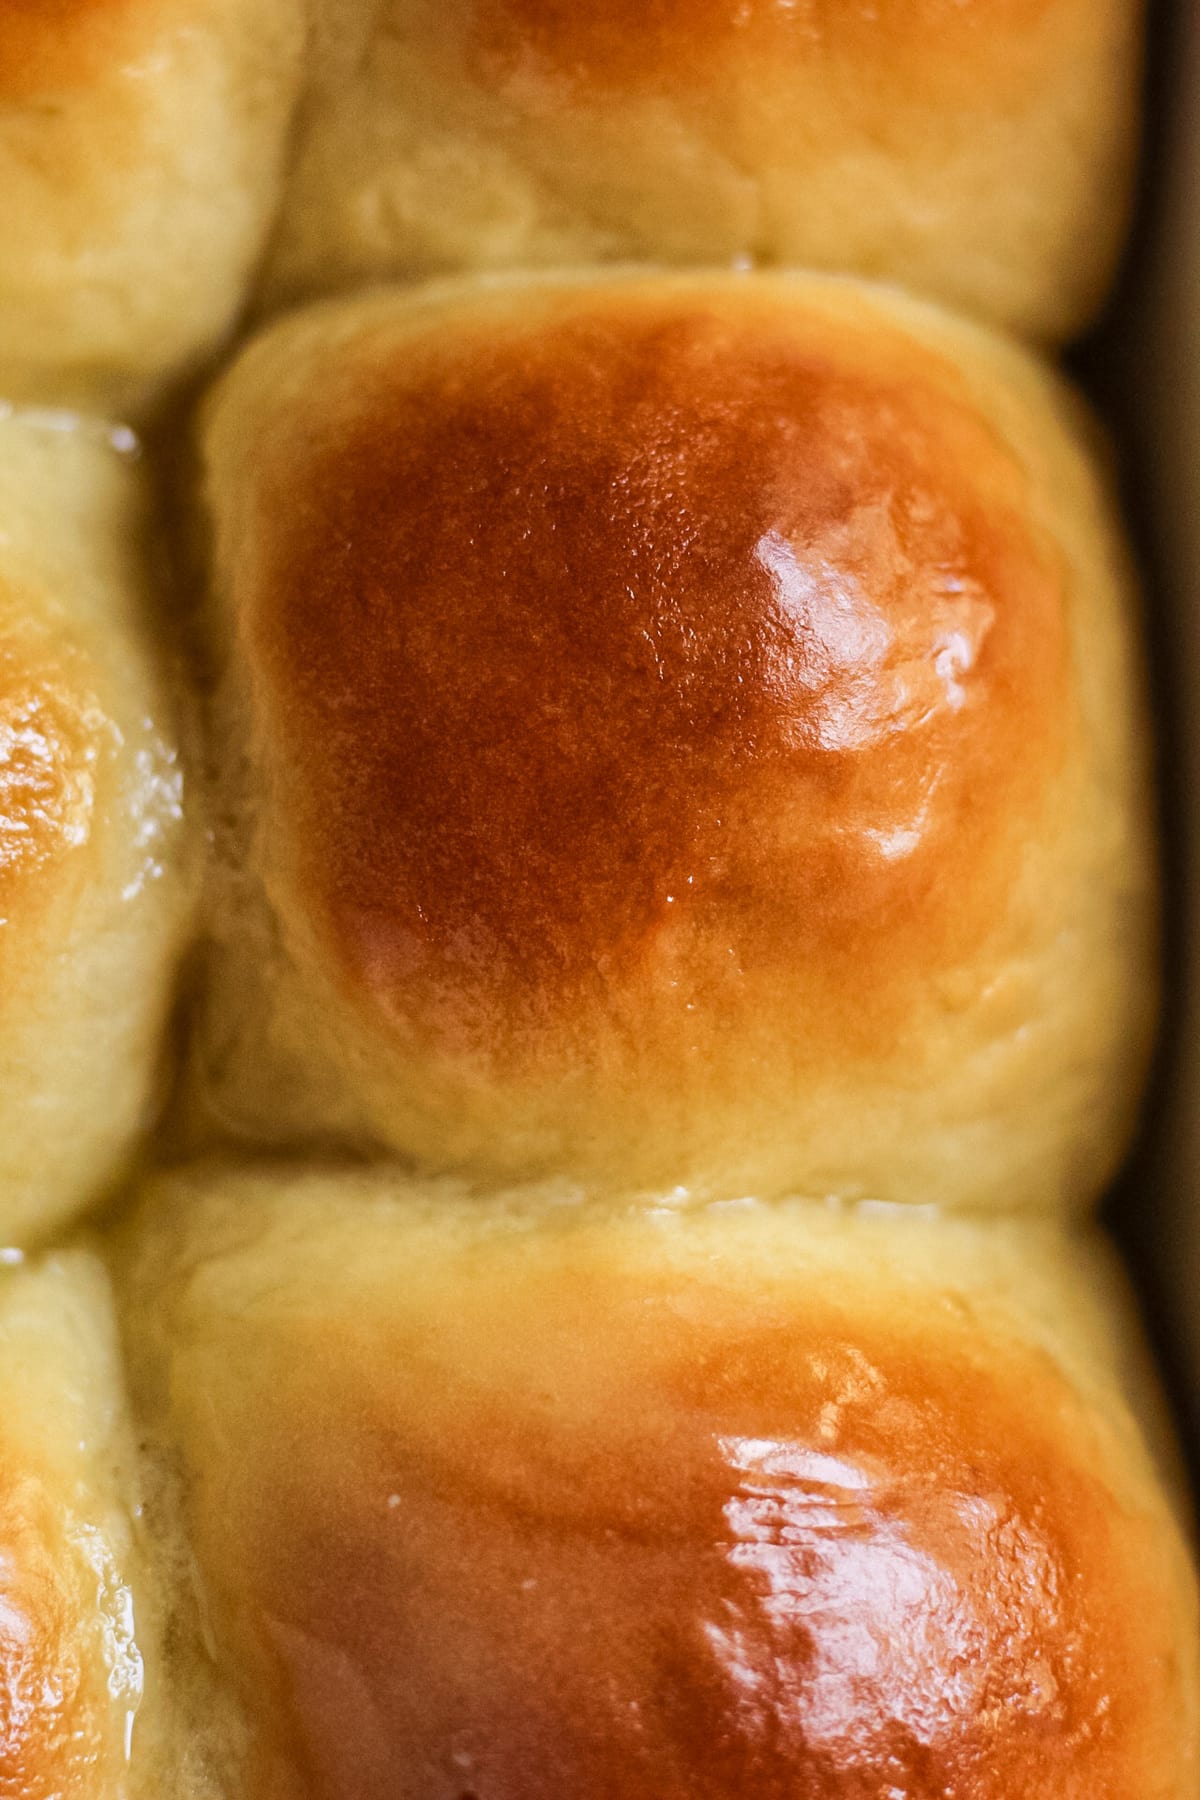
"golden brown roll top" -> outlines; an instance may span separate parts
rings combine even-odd
[[[241,304],[277,200],[283,141],[300,80],[302,27],[298,0],[9,0],[0,11],[0,395],[121,407],[142,405],[163,379],[191,368],[215,348]]]
[[[0,1779],[0,1791],[16,1800],[91,1800],[194,1791],[173,1784],[166,1759],[170,1700],[161,1687],[151,1593],[133,1527],[137,1488],[108,1284],[97,1257],[76,1250],[0,1276]]]
[[[184,852],[182,783],[171,698],[158,656],[151,648],[151,563],[145,486],[135,462],[95,429],[54,416],[0,416],[0,1242],[12,1245],[42,1234],[109,1190],[132,1158],[157,1100],[172,982],[190,912],[190,881]]]
[[[24,98],[53,85],[71,91],[105,73],[120,57],[129,55],[148,19],[156,23],[169,10],[170,0],[13,0],[0,21],[0,88],[6,99]]]
[[[1196,1589],[1176,1523],[1130,1407],[1157,1417],[1128,1304],[1102,1247],[1034,1226],[840,1214],[793,1206],[618,1214],[513,1194],[489,1207],[392,1176],[237,1171],[217,1165],[155,1184],[127,1288],[151,1446],[181,1472],[179,1493],[217,1659],[236,1676],[251,1725],[243,1795],[381,1800],[403,1782],[426,1800],[505,1800],[805,1796],[1075,1800],[1191,1800],[1197,1776]]]
[[[590,0],[384,0],[319,0],[308,98],[268,287],[288,298],[392,275],[628,259],[699,263],[743,258],[883,277],[1025,332],[1056,338],[1077,329],[1101,298],[1124,224],[1132,158],[1142,15],[1139,0],[801,0]]]
[[[379,1140],[437,1165],[522,1176],[555,1169],[596,1184],[1016,1206],[1092,1199],[1123,1145],[1152,1016],[1152,857],[1146,833],[1143,725],[1122,551],[1061,393],[1018,354],[936,315],[847,282],[710,277],[522,284],[378,296],[302,315],[254,345],[218,390],[204,433],[220,641],[229,668],[217,729],[228,772],[231,873],[214,893],[219,956],[200,1070],[211,1108],[239,1129],[285,1137],[322,1130]]]

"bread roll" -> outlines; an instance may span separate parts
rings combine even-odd
[[[1159,1426],[1135,1324],[1107,1251],[1091,1237],[1063,1238],[1038,1223],[946,1221],[903,1210],[859,1215],[796,1205],[635,1212],[564,1204],[561,1193],[498,1196],[492,1207],[396,1176],[216,1167],[161,1180],[150,1194],[127,1291],[149,1445],[180,1468],[182,1505],[216,1657],[236,1675],[251,1724],[249,1758],[232,1789],[247,1800],[381,1800],[402,1792],[430,1800],[605,1800],[653,1794],[661,1800],[850,1800],[902,1793],[907,1799],[1192,1800],[1198,1780],[1196,1591],[1178,1524],[1134,1413]]]
[[[278,194],[281,152],[301,73],[301,0],[8,0],[0,9],[0,395],[124,406],[143,403],[160,380],[188,368],[214,349],[240,306]]]
[[[1141,0],[713,0],[317,0],[313,77],[268,287],[276,300],[389,276],[632,258],[689,264],[749,259],[885,278],[1040,338],[1066,337],[1086,320],[1103,294],[1126,221],[1140,65]]]
[[[1155,1010],[1153,892],[1144,716],[1125,554],[1070,397],[1013,348],[884,291],[820,278],[702,277],[490,283],[376,295],[309,311],[255,342],[217,389],[202,431],[206,499],[214,528],[214,630],[225,683],[216,723],[228,822],[211,915],[217,950],[197,1069],[205,1106],[220,1128],[297,1144],[323,1134],[487,1180],[556,1174],[601,1190],[809,1196],[1025,1208],[1092,1202],[1124,1147]]]
[[[0,414],[0,1244],[21,1244],[48,1231],[111,1188],[137,1151],[156,1105],[173,977],[193,904],[182,822],[182,780],[171,701],[151,636],[147,495],[142,472],[99,431],[59,418]]]
[[[166,1761],[170,1707],[156,1653],[153,1600],[133,1531],[137,1489],[108,1282],[96,1256],[75,1250],[30,1268],[0,1273],[0,1403],[3,1413],[0,1489],[0,1791],[16,1800],[102,1800],[128,1796],[154,1800],[191,1791],[174,1784],[175,1764]]]

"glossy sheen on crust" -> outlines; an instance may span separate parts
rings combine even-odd
[[[270,1441],[269,1505],[240,1528],[263,1558],[250,1606],[279,1663],[316,1794],[382,1798],[396,1766],[413,1769],[430,1800],[551,1800],[558,1796],[815,1796],[859,1800],[879,1780],[915,1800],[963,1791],[980,1800],[1050,1792],[1047,1762],[1062,1757],[1061,1792],[1122,1797],[1142,1790],[1122,1769],[1124,1738],[1140,1732],[1142,1673],[1160,1656],[1159,1621],[1139,1618],[1137,1540],[1114,1551],[1112,1497],[1077,1461],[1071,1437],[1026,1427],[1027,1415],[1070,1411],[1049,1373],[1016,1357],[981,1376],[968,1360],[881,1337],[837,1316],[655,1349],[656,1375],[678,1417],[613,1444],[600,1436],[546,1443],[546,1422],[479,1413],[459,1388],[439,1391],[450,1450],[414,1440],[389,1403],[389,1373],[412,1346],[383,1337],[372,1364],[347,1371],[340,1332],[295,1343],[296,1362],[335,1370],[336,1403],[283,1387],[282,1417],[305,1424]],[[358,1680],[371,1694],[374,1731],[349,1730]],[[607,1298],[588,1286],[574,1300],[627,1333],[635,1320],[605,1318]],[[608,1396],[615,1414],[642,1401],[624,1382]]]
[[[0,910],[9,916],[24,894],[33,894],[37,871],[60,865],[65,857],[86,845],[113,778],[111,767],[121,734],[90,689],[86,659],[59,640],[53,648],[12,627],[14,612],[19,619],[19,599],[0,595],[0,616],[6,635],[0,646]]]
[[[105,1686],[110,1671],[97,1656],[96,1606],[99,1569],[89,1569],[80,1547],[66,1534],[61,1508],[34,1477],[6,1478],[0,1497],[0,1794],[51,1800],[51,1796],[115,1792],[123,1759],[112,1755],[110,1699]],[[131,1714],[137,1698],[126,1695]]]
[[[681,1058],[801,971],[823,1002],[808,1054],[887,1051],[913,987],[937,963],[973,952],[1003,916],[1014,849],[1059,761],[1072,719],[1060,578],[1051,547],[1030,534],[1023,472],[934,360],[900,338],[815,328],[801,336],[770,309],[731,321],[700,306],[596,309],[534,331],[475,331],[373,370],[368,401],[355,401],[287,478],[292,494],[267,501],[278,522],[246,631],[278,724],[277,764],[300,844],[305,889],[344,977],[397,1031],[492,1074],[556,1062],[611,1018],[671,1032]]]
[[[141,1561],[131,1542],[127,1417],[107,1280],[98,1258],[76,1250],[0,1274],[0,1392],[4,1400],[0,1436],[0,1794],[7,1800],[105,1800],[167,1792],[152,1778],[165,1716]]]
[[[96,427],[14,410],[0,421],[0,1245],[24,1247],[109,1192],[139,1145],[158,1096],[168,1010],[191,911],[192,875],[184,829],[182,768],[174,740],[174,694],[151,625],[157,601],[158,550],[149,533],[147,476],[134,459],[119,454]]]
[[[223,1124],[295,1145],[322,1131],[397,1148],[433,1167],[520,1180],[555,1171],[611,1191],[681,1187],[706,1196],[792,1192],[961,1205],[1089,1203],[1125,1133],[1153,1006],[1153,853],[1146,834],[1143,719],[1123,557],[1061,391],[1013,349],[881,290],[811,278],[708,276],[482,282],[374,295],[294,316],[252,345],[217,391],[203,434],[224,681],[217,723],[231,829],[212,906],[219,945],[196,1072]]]
[[[211,1619],[249,1703],[263,1761],[246,1793],[389,1800],[398,1768],[426,1800],[645,1800],[877,1800],[877,1796],[1113,1800],[1190,1793],[1196,1737],[1188,1691],[1188,1584],[1167,1515],[1119,1446],[1113,1401],[1088,1403],[1046,1351],[1005,1327],[953,1269],[914,1279],[901,1225],[892,1252],[864,1232],[858,1270],[853,1227],[830,1267],[814,1264],[803,1212],[783,1226],[712,1217],[663,1227],[675,1250],[654,1253],[655,1224],[539,1224],[523,1233],[426,1217],[412,1233],[367,1190],[280,1193],[271,1231],[235,1182],[223,1233],[193,1234],[166,1297],[168,1379],[185,1461],[188,1514]]]

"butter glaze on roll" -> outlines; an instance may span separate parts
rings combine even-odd
[[[206,1167],[154,1186],[125,1279],[149,1443],[175,1467],[208,1632],[249,1713],[251,1753],[233,1789],[248,1800],[391,1800],[398,1783],[422,1800],[749,1800],[967,1797],[971,1800],[1192,1800],[1197,1777],[1195,1580],[1135,1411],[1156,1431],[1157,1406],[1124,1290],[1102,1245],[1023,1223],[834,1216],[808,1206],[615,1215],[548,1197],[495,1196],[490,1207],[387,1175]]]
[[[1092,1200],[1125,1143],[1153,1014],[1153,854],[1148,840],[1142,710],[1124,555],[1064,394],[1017,352],[937,314],[847,282],[721,277],[493,285],[371,297],[301,315],[255,343],[217,390],[203,432],[224,688],[216,729],[226,767],[227,869],[213,890],[217,958],[197,1074],[205,1106],[235,1130],[293,1140],[325,1131],[487,1178],[558,1173],[593,1185],[1031,1207]]]
[[[316,0],[310,84],[267,288],[275,301],[391,276],[623,259],[716,264],[739,258],[883,278],[1036,337],[1064,337],[1082,325],[1103,295],[1124,225],[1133,158],[1143,7],[1137,0],[657,0]]]
[[[76,1248],[24,1269],[0,1271],[0,1759],[0,1793],[15,1800],[95,1800],[197,1792],[173,1784],[182,1762],[168,1762],[172,1700],[162,1689],[152,1594],[132,1518],[138,1491],[109,1287],[99,1258]]]
[[[192,879],[182,819],[183,792],[174,703],[163,664],[151,641],[156,568],[145,474],[94,425],[18,413],[0,417],[0,1245],[28,1244],[111,1192],[138,1152],[159,1101],[172,985],[192,916]]]
[[[0,393],[9,398],[126,408],[144,406],[166,378],[188,372],[217,347],[242,302],[276,202],[284,138],[301,77],[301,0],[6,0],[0,11]]]

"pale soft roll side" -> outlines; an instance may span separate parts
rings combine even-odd
[[[0,415],[0,1243],[17,1246],[44,1235],[112,1191],[143,1143],[159,1102],[175,973],[192,920],[194,883],[183,822],[183,779],[176,739],[177,722],[154,611],[160,602],[145,472],[101,428],[60,417]]]
[[[294,164],[266,282],[271,303],[390,276],[620,260],[800,265],[887,279],[980,316],[1048,340],[1076,332],[1102,299],[1122,237],[1134,158],[1143,8],[1139,0],[764,0],[315,0],[314,45]]]
[[[122,1279],[149,1459],[172,1471],[176,1507],[157,1514],[169,1559],[193,1555],[210,1654],[239,1691],[247,1725],[228,1777],[244,1800],[380,1800],[402,1790],[427,1799],[730,1800],[801,1793],[814,1800],[899,1792],[914,1800],[969,1793],[973,1800],[1193,1800],[1200,1691],[1195,1575],[1175,1507],[1175,1473],[1137,1325],[1115,1264],[1102,1242],[1030,1221],[938,1220],[907,1209],[842,1214],[801,1205],[631,1212],[573,1205],[556,1188],[478,1199],[394,1174],[211,1163],[152,1182],[127,1243]]]
[[[252,343],[209,399],[201,432],[203,499],[211,526],[220,831],[208,916],[213,942],[191,1092],[199,1126],[290,1144],[333,1138],[487,1181],[556,1173],[600,1191],[679,1188],[697,1198],[788,1193],[975,1207],[1088,1206],[1115,1169],[1134,1119],[1156,1009],[1155,864],[1137,614],[1124,546],[1082,408],[1044,369],[1007,343],[887,291],[822,277],[713,276],[500,281],[378,293],[299,314]]]
[[[0,396],[126,409],[147,405],[169,378],[181,378],[214,354],[242,304],[278,198],[286,135],[302,74],[303,19],[300,0],[19,0],[0,9]]]

